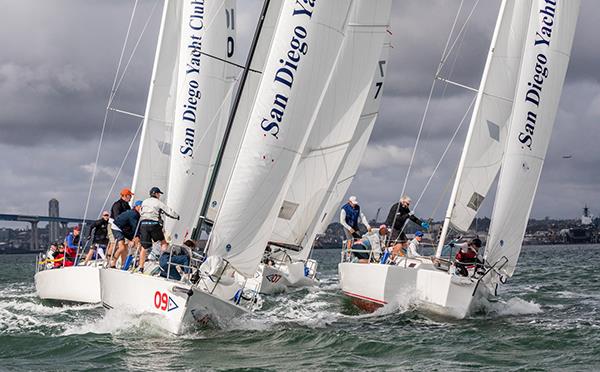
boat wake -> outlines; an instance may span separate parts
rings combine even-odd
[[[485,314],[486,316],[499,317],[514,316],[523,315],[538,314],[543,312],[541,306],[533,301],[527,301],[518,297],[514,297],[504,301],[491,302],[486,300],[480,300],[476,308],[477,312]]]

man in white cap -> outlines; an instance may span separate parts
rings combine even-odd
[[[340,223],[344,228],[345,235],[347,240],[350,240],[354,238],[361,239],[361,235],[359,231],[359,219],[368,230],[372,229],[371,228],[364,214],[360,211],[360,207],[356,196],[351,196],[346,204],[341,208],[340,217]]]

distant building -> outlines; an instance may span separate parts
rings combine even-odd
[[[57,241],[61,238],[60,227],[59,222],[49,222],[49,239],[51,243]],[[59,201],[56,199],[51,199],[49,202],[49,217],[59,217]]]

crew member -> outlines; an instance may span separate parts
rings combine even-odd
[[[360,239],[361,237],[359,230],[359,218],[368,230],[372,229],[371,228],[364,214],[360,211],[360,207],[356,196],[351,196],[346,204],[341,208],[340,215],[340,224],[342,224],[347,240],[350,240],[354,238]]]
[[[196,246],[195,242],[191,240],[187,240],[183,243],[183,247],[173,247],[173,252],[166,251],[161,254],[159,261],[161,271],[160,275],[163,277],[167,277],[174,280],[180,280],[181,276],[177,269],[177,265],[181,265],[186,266],[182,269],[185,273],[189,272],[190,257],[192,256],[192,252]],[[170,260],[170,266],[169,263],[169,258]]]
[[[85,264],[87,265],[94,255],[95,253],[105,259],[105,250],[109,242],[108,236],[108,232],[109,222],[110,215],[108,211],[103,211],[101,218],[93,222],[90,226],[90,233],[86,239],[92,243],[85,259]]]
[[[123,188],[120,192],[120,198],[112,204],[110,211],[110,216],[109,223],[114,227],[114,220],[122,213],[126,211],[131,209],[130,204],[132,198],[134,194],[129,188]],[[113,253],[116,243],[116,241],[112,233],[112,229],[110,227],[107,231],[107,236],[109,240],[107,254],[112,257]]]
[[[415,216],[410,210],[411,199],[407,196],[403,196],[399,203],[395,203],[390,210],[386,222],[387,226],[392,226],[391,239],[395,241],[398,240],[407,240],[406,234],[403,232],[404,226],[408,219],[409,219],[426,230],[430,227],[428,222],[423,221]]]
[[[478,238],[474,238],[468,242],[462,243],[450,243],[449,245],[452,247],[456,246],[460,248],[456,255],[454,264],[456,269],[456,274],[463,276],[468,276],[468,268],[483,263],[478,257],[479,251],[482,245],[482,241]]]
[[[115,269],[116,263],[119,257],[121,258],[121,264],[124,265],[127,257],[127,247],[125,243],[126,239],[136,245],[139,239],[138,223],[140,218],[140,213],[142,202],[137,200],[134,204],[134,208],[126,211],[122,213],[116,218],[112,227],[112,231],[116,241],[117,249],[112,259],[110,267]]]
[[[417,252],[420,247],[423,236],[423,232],[417,230],[415,233],[415,236],[410,242],[407,249],[407,257],[412,258],[422,256]]]
[[[175,219],[179,219],[179,215],[164,203],[158,199],[163,192],[157,187],[152,187],[149,193],[150,197],[144,200],[142,204],[140,222],[140,234],[141,244],[143,248],[140,253],[140,258],[139,269],[143,272],[145,261],[154,242],[160,241],[161,245],[161,252],[167,251],[168,245],[163,232],[163,223],[162,214]]]
[[[65,247],[64,258],[65,256],[64,266],[73,266],[75,262],[77,254],[78,247],[80,242],[80,231],[81,229],[79,225],[74,227],[72,232],[67,235],[64,242]]]

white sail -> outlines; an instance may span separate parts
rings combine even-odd
[[[236,157],[239,151],[240,146],[253,105],[256,98],[261,79],[267,60],[269,49],[274,36],[274,31],[281,12],[281,8],[283,4],[283,0],[270,0],[266,12],[260,34],[258,36],[256,48],[250,64],[247,78],[240,99],[233,125],[223,157],[214,189],[206,216],[209,220],[214,221],[221,204],[225,192],[226,186],[231,174]],[[211,160],[211,172],[215,162],[216,153]],[[206,195],[205,189],[202,195]]]
[[[459,231],[466,232],[470,226],[500,169],[514,98],[531,6],[531,0],[508,0],[503,2],[497,24],[496,36],[491,45],[486,69],[481,82],[463,154],[464,164],[455,183],[457,187],[450,217],[451,227]]]
[[[526,41],[512,116],[512,123],[510,129],[496,196],[486,248],[486,260],[491,266],[505,258],[509,261],[500,270],[510,277],[514,271],[520,252],[521,246],[551,135],[571,52],[572,43],[579,11],[580,0],[534,0],[530,15]]]
[[[269,239],[282,202],[317,114],[339,55],[351,2],[350,0],[332,0],[324,2],[284,1],[259,88],[229,183],[212,234],[208,255],[224,257],[242,274],[248,277],[253,276]]]
[[[141,136],[138,151],[132,187],[137,199],[145,199],[151,187],[156,186],[166,191],[171,148],[172,130],[176,106],[175,97],[176,96],[179,53],[179,44],[171,41],[179,40],[181,30],[182,2],[170,0],[164,3],[161,26],[158,39],[153,69]]]
[[[321,212],[316,218],[310,231],[308,243],[312,245],[316,235],[324,232],[335,216],[339,216],[339,212],[343,199],[349,188],[355,176],[361,162],[378,115],[382,97],[391,46],[389,34],[385,39],[385,43],[382,48],[380,57],[376,64],[368,96],[361,113],[360,119],[356,128],[342,164],[333,182],[328,189],[325,205]]]
[[[180,244],[189,237],[196,222],[196,215],[202,201],[203,191],[208,178],[210,161],[218,146],[227,120],[234,83],[234,71],[229,61],[233,58],[235,49],[235,0],[213,0],[201,2],[188,0],[183,3],[180,39],[168,41],[179,45],[178,74],[175,111],[167,192],[167,204],[179,213],[180,217],[178,221],[171,219],[165,220],[165,230],[171,235],[173,243]]]
[[[372,68],[377,64],[390,18],[391,0],[357,0],[351,14],[339,61],[309,137],[297,169],[285,198],[271,238],[272,241],[305,247],[300,255],[301,260],[307,258],[312,241],[309,237],[314,220],[318,217],[326,202],[327,191],[337,175],[348,150],[373,80]]]

